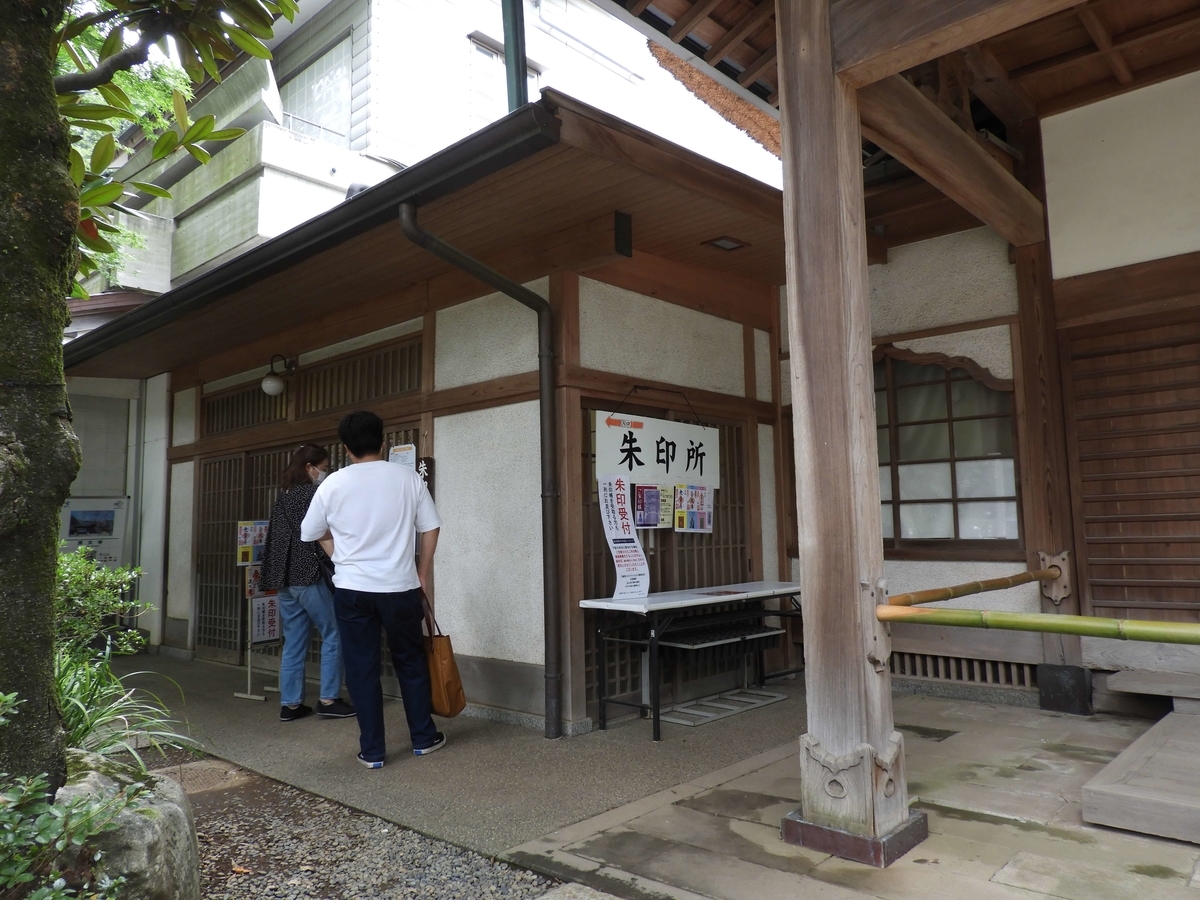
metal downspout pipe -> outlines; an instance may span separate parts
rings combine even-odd
[[[561,691],[561,623],[559,593],[559,541],[557,471],[557,438],[554,387],[554,331],[552,309],[546,300],[421,228],[418,223],[416,205],[407,202],[401,204],[399,211],[400,224],[405,236],[420,247],[536,312],[538,319],[538,334],[543,572],[544,588],[545,738],[556,739],[562,736]]]
[[[528,102],[528,65],[526,56],[523,0],[501,0],[502,10],[505,64],[506,73],[508,108],[510,112],[520,108]]]

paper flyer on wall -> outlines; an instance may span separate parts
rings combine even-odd
[[[414,444],[409,443],[394,446],[390,450],[388,458],[390,462],[401,464],[411,469],[417,470],[417,450]]]
[[[598,479],[600,506],[605,533],[613,557],[617,578],[613,599],[644,598],[649,594],[649,571],[647,562],[634,528],[630,485],[628,480],[619,475],[602,476]]]
[[[673,524],[674,502],[675,487],[669,485],[639,484],[634,486],[635,528],[643,529],[671,528]]]
[[[263,520],[239,521],[237,527],[237,566],[244,566],[257,565],[261,563],[263,548],[265,544],[269,521]]]
[[[713,529],[713,491],[706,486],[696,485],[677,485],[675,489],[675,531],[687,533],[711,533]]]

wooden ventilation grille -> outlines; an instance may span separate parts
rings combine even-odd
[[[244,609],[242,579],[244,571],[235,564],[236,523],[242,518],[245,500],[244,458],[240,455],[201,461],[198,521],[198,553],[195,644],[197,657],[236,664],[241,661],[240,655]]]
[[[280,395],[270,396],[264,393],[257,381],[251,386],[242,388],[202,399],[202,420],[205,435],[213,435],[258,425],[287,420],[287,390]]]
[[[898,652],[893,652],[889,661],[889,668],[894,677],[921,681],[963,684],[1029,691],[1037,691],[1036,666],[1013,662]]]
[[[1079,580],[1084,613],[1102,616],[1196,622],[1200,614],[1200,322],[1184,321],[1134,329],[1126,326],[1116,333],[1076,336],[1067,341],[1067,406]]]
[[[299,384],[299,415],[304,416],[391,396],[413,392],[420,389],[421,341],[417,338],[375,350],[371,352],[301,371],[297,377]]]

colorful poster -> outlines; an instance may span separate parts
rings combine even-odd
[[[596,471],[623,475],[636,483],[673,485],[681,482],[716,489],[720,487],[720,438],[718,429],[647,417],[596,411]]]
[[[602,476],[598,479],[600,504],[605,533],[613,558],[617,577],[613,599],[634,598],[645,598],[649,592],[649,571],[646,559],[635,531],[630,485],[627,479],[618,476]]]
[[[414,444],[409,443],[392,447],[389,453],[389,462],[398,463],[416,471],[417,465],[417,450]]]
[[[243,566],[260,565],[263,549],[266,539],[269,522],[264,520],[256,521],[239,521],[237,527],[237,566]]]
[[[640,485],[634,485],[635,528],[671,528],[673,524],[674,500],[674,488],[669,485]]]
[[[675,490],[675,504],[674,523],[676,532],[693,533],[711,533],[713,529],[713,493],[709,487],[701,485],[676,485]]]

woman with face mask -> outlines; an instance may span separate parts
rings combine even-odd
[[[320,701],[316,708],[317,716],[328,718],[346,718],[356,714],[353,706],[340,698],[343,670],[340,642],[331,590],[322,569],[330,564],[319,544],[300,540],[300,527],[317,487],[328,473],[331,458],[325,449],[313,444],[303,444],[293,455],[283,474],[280,493],[273,509],[262,558],[261,577],[263,590],[277,590],[284,638],[279,677],[281,699],[280,720],[288,722],[313,714],[313,708],[304,704],[306,658],[312,627],[316,626],[322,638]]]

